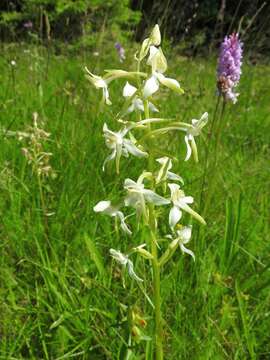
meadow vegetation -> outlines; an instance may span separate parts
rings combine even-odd
[[[125,178],[136,179],[145,167],[143,160],[137,163],[130,158],[121,163],[121,173],[116,175],[112,164],[102,173],[102,163],[108,154],[102,134],[103,123],[114,129],[115,116],[124,100],[119,96],[126,81],[121,80],[109,87],[113,106],[104,108],[99,106],[100,94],[86,81],[83,69],[85,65],[97,75],[104,69],[121,67],[113,45],[95,54],[89,52],[68,56],[54,54],[52,50],[30,45],[19,46],[10,44],[5,46],[0,62],[0,134],[1,138],[0,163],[1,265],[0,284],[0,359],[125,359],[127,347],[126,326],[126,306],[136,304],[137,314],[144,319],[144,334],[151,334],[152,321],[147,300],[136,302],[138,297],[137,288],[131,284],[127,290],[122,287],[121,271],[109,256],[109,248],[128,250],[133,246],[128,237],[112,229],[112,218],[94,214],[93,207],[101,198],[117,199]],[[196,263],[187,255],[177,252],[163,276],[161,284],[166,359],[240,359],[270,359],[269,331],[270,321],[269,195],[270,125],[269,89],[270,69],[268,65],[253,65],[245,61],[239,88],[240,95],[237,104],[227,104],[222,122],[217,122],[221,136],[215,152],[212,144],[209,153],[210,162],[215,156],[216,166],[208,171],[203,199],[207,204],[203,214],[208,226],[198,229],[194,222],[194,232],[190,246],[196,255]],[[160,117],[176,117],[181,121],[187,122],[207,111],[211,124],[217,103],[216,84],[216,58],[192,59],[180,56],[178,52],[168,49],[166,53],[169,64],[169,73],[179,80],[186,93],[181,96],[169,93],[165,87],[155,98],[155,106],[162,103]],[[165,145],[175,158],[174,171],[185,179],[185,192],[193,195],[196,201],[194,209],[199,211],[205,155],[209,145],[210,127],[209,123],[198,142],[200,163],[195,167],[183,162],[186,150],[182,133],[170,133]],[[42,143],[42,151],[50,154],[45,165],[51,166],[48,176],[31,163],[22,149],[29,146],[28,139],[21,132],[29,133],[35,111],[38,115],[36,125],[51,134]],[[151,359],[151,341],[138,341],[135,346],[136,359]],[[132,71],[131,65],[134,51],[127,46],[125,68]],[[134,236],[140,245],[140,231]],[[143,276],[145,269],[140,267],[139,275]]]

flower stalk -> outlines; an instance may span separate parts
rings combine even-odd
[[[156,360],[163,360],[163,341],[162,320],[161,305],[160,282],[160,267],[158,259],[158,252],[156,236],[156,229],[154,209],[152,203],[149,209],[149,224],[151,236],[151,253],[152,257],[153,279],[154,301],[155,323],[155,332],[154,336],[155,342],[155,356]],[[151,151],[151,146],[149,146],[149,153],[148,164],[150,171],[153,169],[153,157]],[[147,100],[145,100],[144,105],[144,114],[146,119],[150,118],[149,111],[149,104]],[[148,133],[151,134],[151,123],[148,123]]]
[[[162,272],[166,265],[172,258],[177,248],[195,260],[195,254],[185,245],[191,240],[191,228],[190,221],[196,220],[205,225],[205,220],[190,206],[194,201],[192,196],[186,196],[182,188],[184,181],[180,175],[173,172],[173,166],[174,156],[167,154],[166,149],[159,151],[162,155],[157,158],[153,140],[166,136],[168,132],[183,133],[187,151],[185,161],[193,159],[196,164],[199,159],[195,138],[200,135],[208,120],[208,116],[206,112],[198,119],[192,119],[191,123],[185,123],[177,119],[158,117],[152,115],[160,110],[155,105],[155,96],[164,86],[178,94],[182,94],[183,90],[178,81],[166,75],[168,64],[160,46],[161,38],[158,25],[156,25],[148,38],[143,41],[141,49],[135,56],[137,63],[136,71],[110,70],[103,76],[94,75],[86,68],[87,78],[94,87],[102,90],[102,97],[105,104],[110,105],[113,100],[109,95],[109,89],[110,83],[118,78],[128,78],[122,92],[125,101],[123,108],[117,115],[117,123],[112,126],[122,128],[110,130],[105,123],[103,129],[106,146],[110,152],[103,164],[103,172],[108,171],[107,162],[114,162],[117,175],[123,170],[121,165],[128,156],[143,160],[147,167],[138,177],[136,181],[127,177],[122,184],[126,194],[115,205],[109,200],[99,201],[94,207],[94,211],[114,218],[116,226],[115,231],[119,240],[123,236],[129,236],[129,244],[132,239],[133,232],[135,227],[129,224],[136,213],[137,229],[144,229],[144,244],[137,244],[126,254],[114,249],[109,250],[111,257],[122,266],[124,276],[128,276],[133,280],[132,284],[142,292],[153,310],[154,323],[152,337],[144,336],[137,323],[129,328],[131,332],[128,336],[130,346],[140,341],[153,341],[153,360],[164,360],[164,350],[161,281]],[[142,261],[146,261],[145,267],[149,271],[143,276],[139,265]],[[126,207],[134,209],[132,215],[123,215]],[[134,252],[141,258],[133,264],[131,257]],[[145,66],[147,73],[141,72],[142,62],[147,57]],[[161,238],[169,239],[169,243],[165,245],[160,242]],[[189,223],[184,226],[187,213],[190,217]],[[165,228],[171,233],[167,235],[162,234]],[[132,113],[135,113],[136,121],[131,120]],[[129,356],[134,355],[129,349]],[[149,279],[148,273],[152,275]]]

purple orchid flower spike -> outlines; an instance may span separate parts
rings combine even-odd
[[[126,59],[125,54],[125,50],[119,42],[116,42],[115,45],[115,47],[118,53],[119,59],[121,63]]]
[[[238,93],[235,92],[235,88],[238,84],[241,76],[241,72],[243,45],[239,39],[239,35],[237,33],[233,33],[228,37],[227,35],[221,45],[217,73],[217,87],[220,95],[224,97],[225,101],[231,101],[236,104]]]

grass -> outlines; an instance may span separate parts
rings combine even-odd
[[[122,101],[120,95],[124,82],[113,83],[111,89],[112,107],[99,111],[97,104],[100,94],[85,80],[82,69],[85,64],[97,74],[104,68],[119,68],[116,55],[109,51],[97,57],[87,53],[73,57],[49,54],[43,49],[9,46],[0,60],[0,118],[1,122],[0,187],[1,272],[0,277],[0,359],[124,359],[127,346],[126,307],[136,304],[137,311],[147,319],[146,334],[151,334],[152,322],[148,301],[138,295],[138,289],[126,278],[127,288],[123,288],[118,267],[111,261],[108,251],[110,247],[125,251],[132,247],[130,240],[114,231],[110,218],[96,215],[92,210],[97,201],[109,198],[117,200],[125,177],[136,178],[145,165],[133,158],[121,162],[121,173],[117,177],[112,167],[103,174],[101,167],[107,153],[102,135],[103,121],[115,129],[114,117]],[[270,157],[269,138],[270,128],[269,87],[270,67],[263,65],[254,66],[245,64],[239,90],[241,94],[236,105],[227,107],[218,155],[218,167],[207,176],[206,195],[210,200],[205,215],[208,227],[196,229],[190,246],[196,255],[196,262],[177,251],[169,267],[162,275],[162,293],[166,359],[190,359],[194,360],[219,359],[270,359],[269,330],[270,325],[269,234],[269,163]],[[190,60],[173,53],[169,57],[169,73],[179,79],[186,92],[184,96],[171,95],[165,89],[155,102],[162,105],[162,116],[176,116],[182,121],[189,121],[207,111],[213,116],[216,101],[215,86],[215,60],[202,59]],[[45,123],[44,129],[52,134],[45,149],[53,153],[51,164],[57,174],[57,178],[46,180],[42,185],[45,211],[51,216],[44,216],[38,181],[21,152],[22,143],[15,137],[7,136],[6,130],[22,131],[31,124],[34,110]],[[194,196],[198,209],[207,136],[199,140],[198,147],[201,161],[197,167],[192,162],[184,163],[185,146],[181,134],[168,135],[168,143],[162,144],[180,160],[174,168],[185,180],[185,192]],[[145,341],[135,345],[136,359],[151,359],[151,342]],[[138,258],[137,267],[139,276],[147,275],[147,268]],[[140,243],[141,232],[137,232],[133,244]],[[18,64],[13,69],[9,64],[13,58]],[[132,56],[132,51],[127,61],[127,68]],[[210,151],[210,160],[215,156]]]

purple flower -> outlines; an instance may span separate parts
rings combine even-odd
[[[219,94],[223,96],[226,101],[231,101],[236,104],[238,93],[235,93],[235,88],[238,84],[240,79],[241,72],[242,58],[242,50],[243,44],[240,42],[238,33],[234,33],[227,37],[227,35],[221,45],[217,73],[218,78],[217,83]]]
[[[125,50],[121,45],[121,44],[117,42],[116,44],[115,42],[115,47],[118,53],[119,59],[121,63],[126,59],[125,54]]]
[[[29,29],[31,29],[33,26],[32,20],[31,22],[30,20],[28,21],[23,24],[24,28]]]

